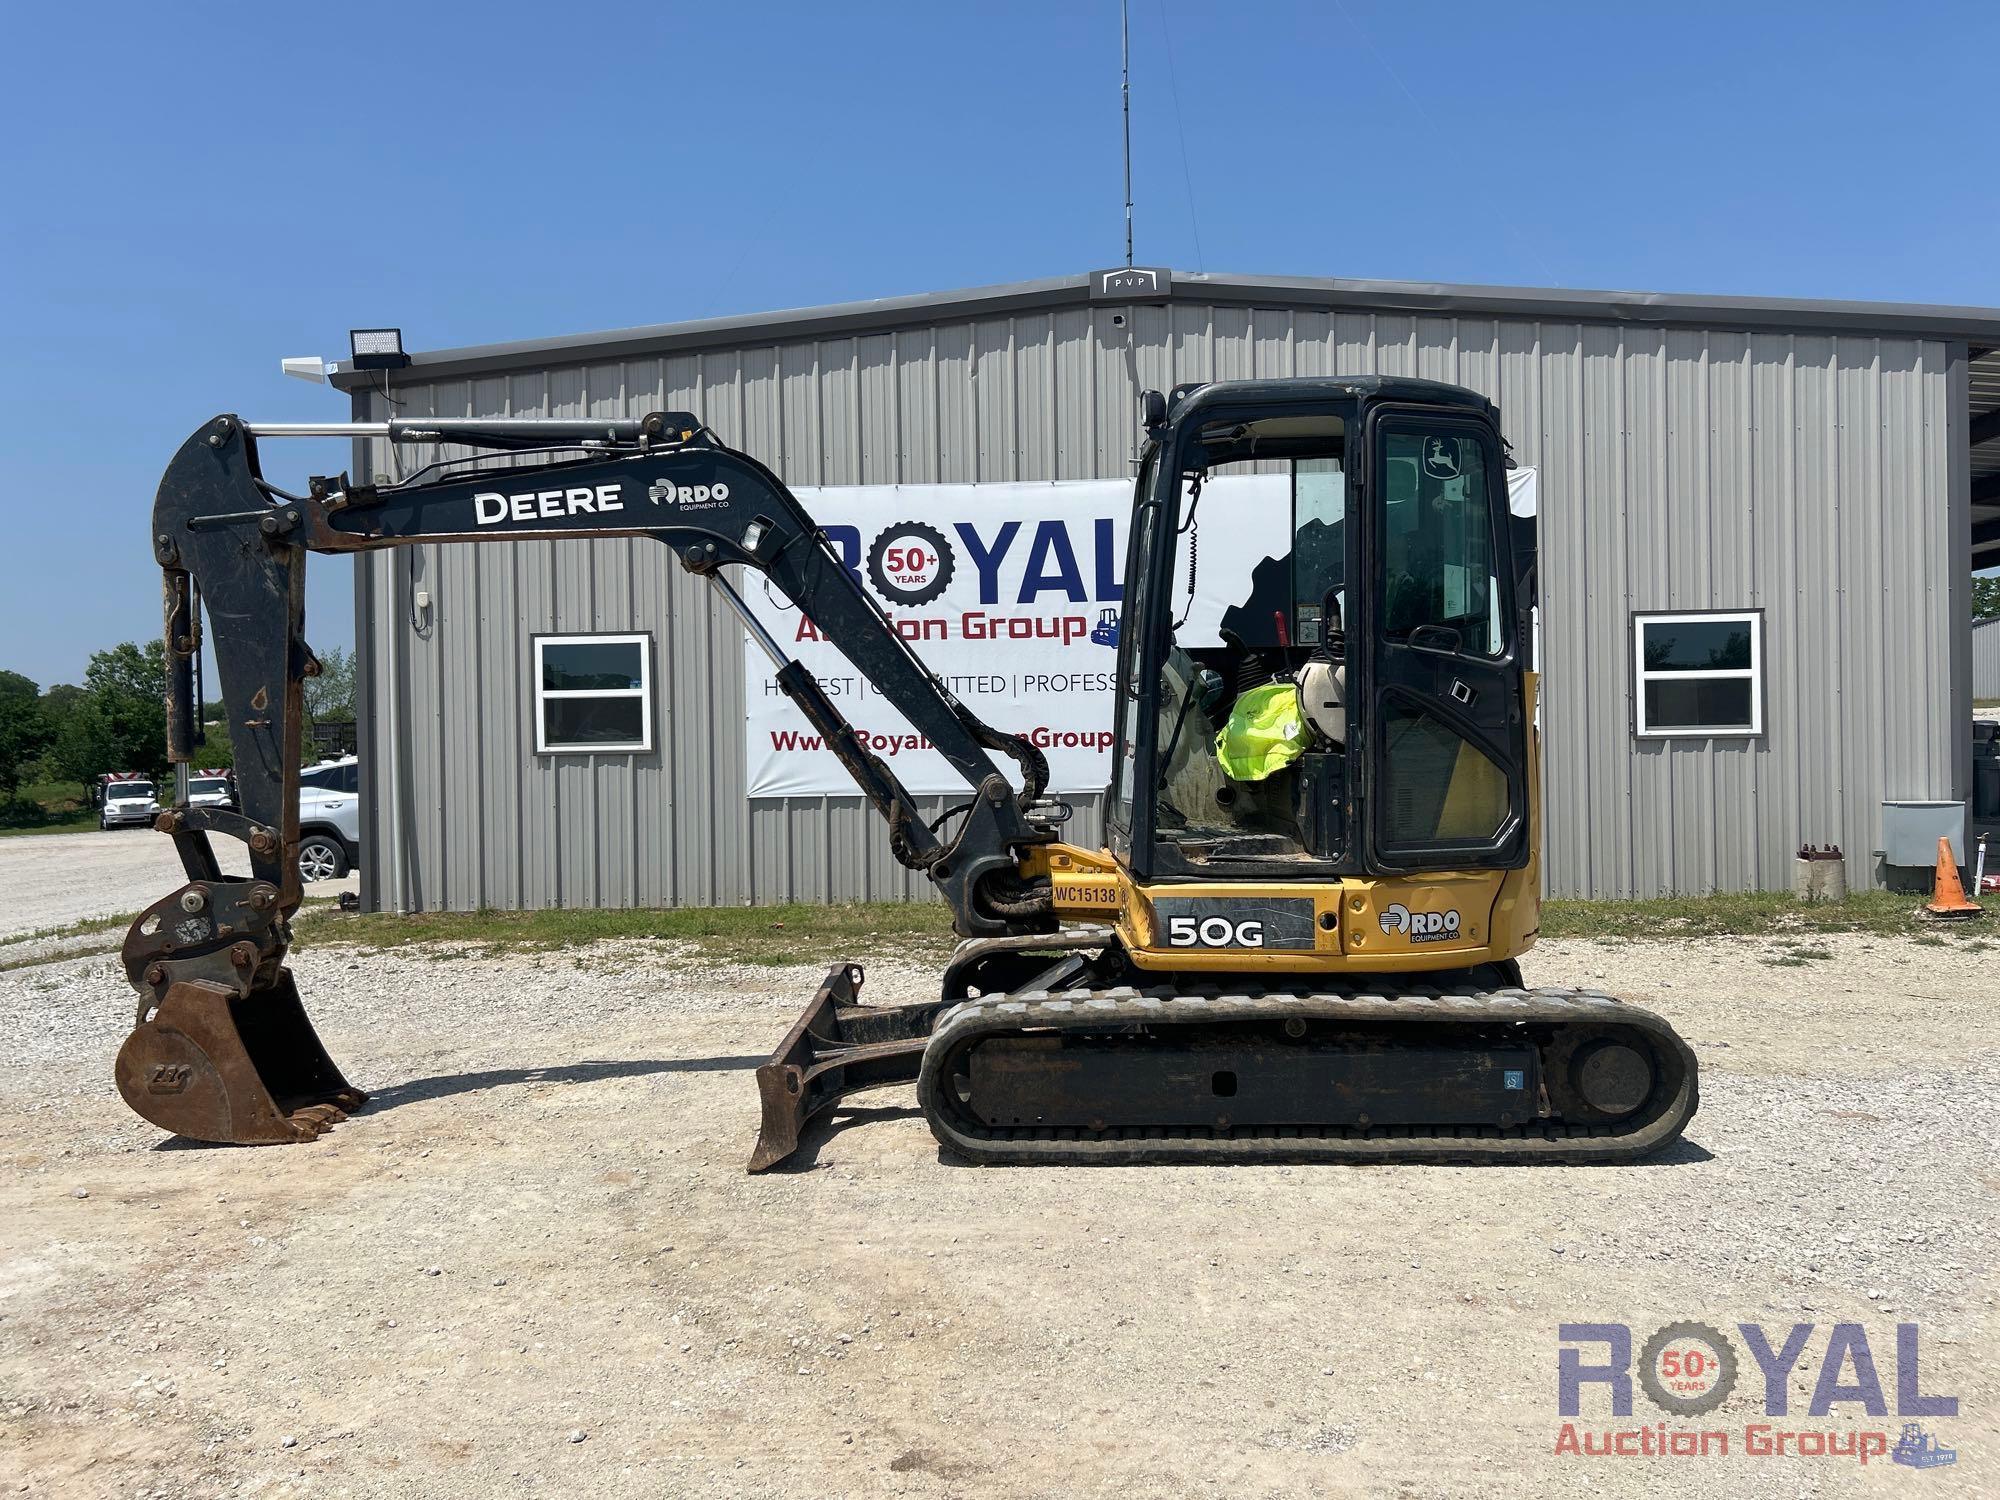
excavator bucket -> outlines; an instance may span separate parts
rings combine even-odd
[[[135,1112],[166,1131],[196,1140],[237,1144],[277,1144],[313,1139],[366,1102],[366,1095],[350,1085],[329,1057],[307,1017],[290,970],[280,968],[273,983],[239,997],[233,989],[203,981],[177,981],[168,986],[150,1017],[141,1020],[122,1046],[115,1064],[120,1094]]]

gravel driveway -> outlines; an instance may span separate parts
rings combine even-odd
[[[185,880],[170,839],[145,828],[63,834],[42,834],[0,838],[0,940],[33,931],[64,926],[88,918],[136,914],[146,906],[177,888]],[[358,887],[358,875],[340,881],[318,882],[309,888],[312,895],[331,895]],[[232,841],[218,838],[217,846],[226,866]]]
[[[795,1171],[744,1175],[757,1110],[750,1070],[790,1022],[816,974],[721,966],[647,942],[481,959],[312,947],[295,964],[324,1038],[374,1103],[313,1146],[208,1150],[165,1139],[122,1109],[108,1078],[132,1003],[109,958],[72,958],[0,975],[0,1490],[57,1495],[1105,1496],[1951,1495],[2000,1493],[2000,1384],[1993,1355],[2000,1025],[1990,953],[1857,936],[1816,942],[1826,959],[1773,968],[1759,943],[1547,944],[1528,958],[1532,982],[1599,985],[1656,1007],[1694,1042],[1703,1066],[1703,1103],[1686,1142],[1652,1164],[1610,1168],[1299,1168],[967,1169],[942,1161],[907,1088],[876,1095],[808,1143]],[[1637,1342],[1676,1319],[1812,1328],[1788,1427],[1896,1432],[1895,1324],[1920,1325],[1922,1390],[1957,1396],[1959,1416],[1928,1424],[1960,1462],[1929,1474],[1846,1458],[1617,1459],[1557,1456],[1556,1331],[1564,1321],[1628,1323]],[[1805,1405],[1835,1322],[1865,1327],[1892,1409],[1808,1418]],[[1763,1381],[1744,1352],[1742,1381],[1702,1428],[1762,1422]],[[920,998],[935,973],[887,960],[870,967],[873,999]],[[1588,1432],[1662,1421],[1644,1398],[1617,1424],[1593,1392]]]

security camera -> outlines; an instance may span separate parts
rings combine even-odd
[[[319,356],[289,357],[281,359],[281,369],[285,375],[313,382],[325,382],[327,377],[324,362]]]
[[[1112,320],[1112,325],[1116,328],[1121,328],[1125,326],[1126,320],[1125,315],[1121,312],[1113,313]]]

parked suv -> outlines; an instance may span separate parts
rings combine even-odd
[[[150,825],[160,810],[155,786],[151,781],[128,779],[106,782],[100,813],[100,829],[105,830],[123,826]]]
[[[302,880],[308,882],[339,878],[358,865],[360,826],[358,795],[358,760],[352,755],[307,768],[302,774],[299,811],[300,839],[298,862]]]

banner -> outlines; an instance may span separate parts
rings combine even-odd
[[[844,562],[924,660],[973,712],[996,729],[1029,737],[1051,762],[1051,791],[1101,792],[1109,781],[1115,669],[1133,485],[1127,480],[805,488],[796,491]],[[1214,644],[1223,610],[1244,598],[1255,563],[1291,551],[1291,480],[1281,474],[1210,479],[1177,556],[1173,611],[1182,644]],[[780,593],[755,574],[744,576],[744,597],[762,624],[817,677],[866,742],[913,792],[956,793],[968,790],[952,770]],[[770,661],[745,633],[746,765],[749,796],[851,795],[857,789],[836,758],[774,685]]]
[[[1510,513],[1517,517],[1535,518],[1538,514],[1538,470],[1531,466],[1523,466],[1507,471],[1507,479]]]

